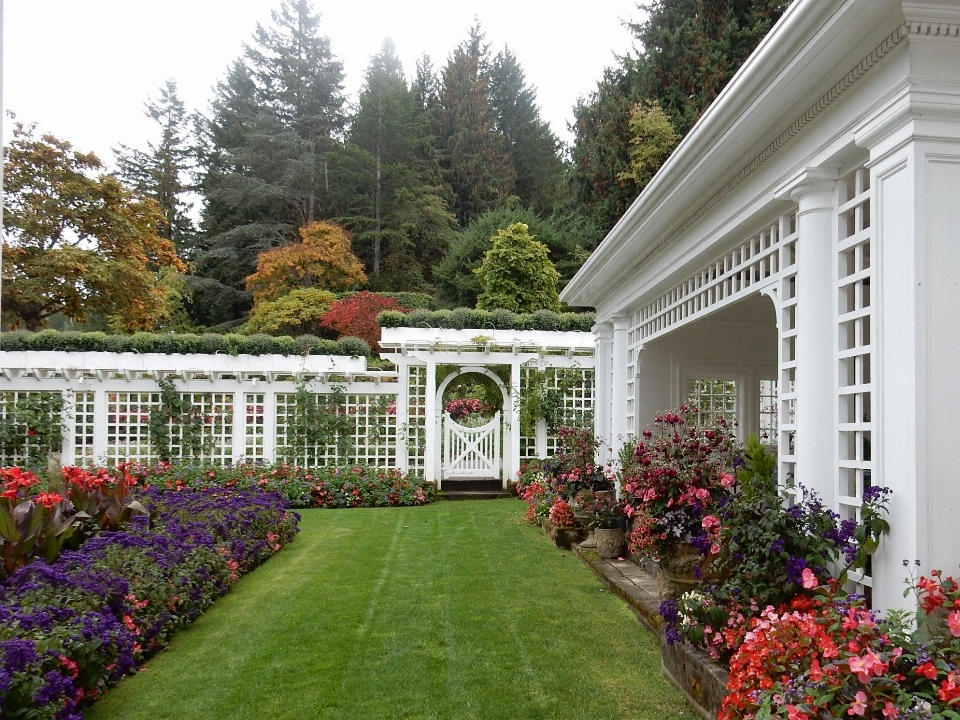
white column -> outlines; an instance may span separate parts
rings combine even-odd
[[[778,194],[787,195],[798,203],[797,336],[796,341],[797,387],[796,421],[796,482],[816,491],[828,507],[836,507],[836,381],[835,280],[836,276],[835,225],[835,204],[838,168],[808,168],[790,181]]]
[[[907,606],[912,598],[902,599],[904,571],[900,560],[920,560],[919,575],[938,569],[955,574],[960,558],[960,485],[957,481],[955,420],[960,404],[960,374],[957,370],[960,342],[958,268],[960,264],[960,117],[960,39],[920,34],[910,35],[910,92],[864,121],[855,134],[857,144],[868,149],[873,194],[874,302],[877,326],[874,330],[875,387],[873,448],[875,468],[874,484],[892,488],[890,530],[873,559],[874,605],[883,608]],[[937,6],[936,20],[960,23],[960,8]],[[911,12],[933,14],[933,5],[917,5]]]
[[[60,454],[60,463],[64,466],[71,466],[76,464],[75,455],[75,450],[76,444],[75,440],[76,432],[76,392],[72,389],[68,389],[63,391],[62,395],[63,399],[63,424],[64,428]]]
[[[408,449],[409,427],[409,402],[410,366],[406,363],[398,363],[397,370],[399,376],[397,397],[395,403],[395,418],[397,425],[395,465],[398,470],[405,472],[409,469],[409,454]]]
[[[505,463],[503,478],[503,487],[505,491],[509,479],[516,479],[516,473],[520,467],[520,405],[511,397],[509,416],[509,464]],[[519,360],[515,358],[511,364],[511,372],[510,387],[513,392],[519,392],[521,380],[521,369]]]
[[[624,316],[615,316],[613,320],[613,327],[611,348],[612,354],[612,383],[610,441],[609,439],[611,458],[617,458],[628,433],[627,420],[627,329],[628,319]]]
[[[108,393],[103,387],[103,383],[99,382],[93,386],[94,400],[94,425],[95,431],[93,437],[93,459],[96,464],[106,464],[108,447],[107,442],[107,409]]]
[[[438,432],[439,418],[437,410],[436,385],[436,362],[430,357],[427,362],[425,410],[425,443],[424,476],[425,480],[430,481],[436,480],[438,490],[441,484],[440,469],[440,438]]]
[[[595,356],[596,360],[595,379],[594,432],[596,437],[604,442],[601,448],[602,457],[597,459],[605,462],[611,459],[609,454],[612,441],[611,422],[612,412],[610,399],[612,395],[611,380],[612,345],[613,335],[613,324],[609,322],[602,322],[595,325],[592,329],[595,339]]]

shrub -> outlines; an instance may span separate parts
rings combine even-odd
[[[28,344],[24,341],[32,334],[26,331],[19,330],[17,331],[5,332],[0,335],[0,350],[9,351],[21,351],[29,349]]]
[[[407,321],[407,315],[401,311],[392,310],[380,311],[377,317],[377,321],[381,328],[393,328],[404,327]]]
[[[130,341],[132,350],[141,354],[158,352],[159,337],[153,333],[143,332],[134,333]]]
[[[226,344],[222,335],[214,333],[205,333],[200,336],[199,340],[198,351],[207,354],[227,354],[226,348]]]
[[[131,470],[140,484],[166,490],[207,490],[215,488],[231,488],[237,490],[258,489],[281,494],[292,507],[368,507],[425,504],[433,499],[432,485],[426,484],[413,473],[402,473],[393,469],[365,467],[330,467],[306,468],[282,463],[270,466],[249,464],[230,467],[179,466],[166,463],[159,463],[151,466],[131,466]]]
[[[257,356],[262,355],[279,354],[279,345],[272,336],[265,334],[254,334],[245,337],[240,346],[239,353]]]
[[[108,335],[105,345],[105,350],[108,352],[114,352],[119,353],[132,352],[133,348],[131,340],[131,336],[123,335]]]
[[[553,331],[560,330],[560,318],[557,312],[545,309],[541,309],[532,313],[534,326],[536,330]]]
[[[365,340],[358,337],[353,337],[347,336],[336,341],[336,354],[340,355],[356,357],[365,357],[371,355],[371,350],[370,346]]]
[[[351,336],[361,338],[373,349],[378,350],[381,328],[377,321],[378,313],[387,310],[401,311],[396,300],[363,291],[336,302],[321,318],[321,326],[337,331],[340,337]]]

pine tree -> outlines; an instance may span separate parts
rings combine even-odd
[[[202,184],[207,199],[203,220],[206,237],[196,262],[198,279],[192,281],[195,314],[200,321],[210,323],[232,319],[250,306],[250,297],[244,288],[244,278],[254,270],[258,252],[293,240],[297,228],[339,213],[343,204],[337,193],[341,191],[335,175],[331,184],[331,166],[349,168],[350,158],[344,160],[342,138],[345,120],[342,64],[333,55],[328,38],[320,34],[320,16],[312,12],[310,0],[282,0],[269,28],[258,25],[244,55],[232,65],[225,81],[218,85],[209,120],[202,122],[205,168]]]
[[[472,216],[494,208],[510,195],[514,182],[514,171],[494,127],[496,118],[489,99],[487,79],[481,71],[487,49],[473,29],[470,38],[455,49],[442,72],[442,83],[439,101],[438,129],[441,167],[455,197],[454,210],[461,223],[467,223]]]
[[[161,89],[158,101],[148,100],[145,104],[145,114],[160,126],[160,140],[156,143],[149,143],[147,152],[121,145],[114,153],[118,168],[116,174],[126,185],[141,195],[154,199],[162,211],[163,221],[157,231],[158,235],[173,242],[181,256],[190,258],[196,239],[196,228],[189,214],[193,204],[187,198],[195,188],[196,154],[186,108],[178,96],[176,82],[169,78]]]
[[[518,196],[523,205],[540,210],[550,210],[558,202],[563,165],[559,155],[560,143],[546,122],[541,119],[536,102],[536,89],[527,85],[524,74],[513,52],[505,47],[493,60],[489,73],[490,97],[495,117],[494,130],[499,134],[516,176],[512,193]]]

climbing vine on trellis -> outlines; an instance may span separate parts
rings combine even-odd
[[[566,399],[570,391],[584,384],[584,374],[581,368],[561,368],[539,369],[529,368],[521,380],[521,386],[518,398],[521,433],[529,436],[535,434],[537,422],[542,419],[546,421],[548,433],[553,434],[558,428],[566,425],[589,424],[593,419],[567,407]]]
[[[29,466],[45,464],[49,453],[59,453],[62,447],[65,428],[64,415],[64,399],[62,393],[46,392],[14,393],[9,392],[0,394],[0,452],[6,462],[18,461]]]
[[[148,420],[148,432],[152,446],[161,461],[169,461],[177,457],[201,457],[212,449],[214,442],[213,438],[204,433],[205,420],[201,409],[192,404],[189,399],[177,391],[174,382],[168,378],[158,379],[160,404],[151,408]],[[178,443],[181,449],[179,454],[174,451]],[[172,427],[176,430],[175,434],[171,432]]]
[[[306,381],[297,382],[293,405],[288,408],[286,419],[286,443],[280,454],[289,462],[309,462],[317,447],[334,446],[338,460],[345,461],[352,448],[355,422],[348,412],[346,394],[343,385],[332,385],[329,394],[318,394],[311,392]]]

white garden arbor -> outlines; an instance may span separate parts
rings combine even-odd
[[[479,329],[384,328],[380,342],[382,356],[395,364],[400,379],[396,407],[398,422],[396,467],[423,471],[424,477],[442,486],[444,479],[460,477],[497,477],[504,488],[520,468],[521,460],[547,456],[552,449],[545,422],[540,420],[535,433],[523,434],[520,427],[521,396],[533,373],[546,371],[546,382],[556,378],[556,370],[575,371],[580,381],[566,391],[564,403],[571,415],[590,420],[593,412],[594,376],[594,339],[592,333]],[[467,435],[444,419],[443,394],[453,379],[472,373],[489,378],[500,388],[503,404],[489,426]],[[457,460],[466,461],[466,466],[457,465]]]

